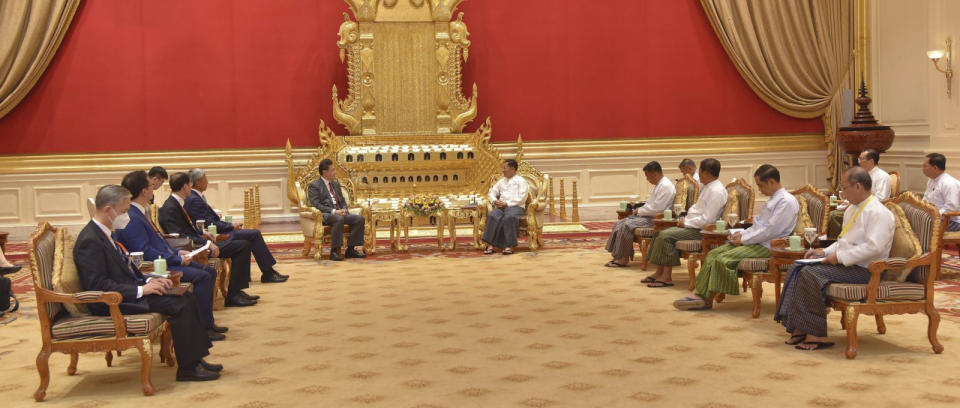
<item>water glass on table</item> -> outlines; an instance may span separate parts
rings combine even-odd
[[[813,247],[813,243],[817,240],[817,228],[808,227],[803,230],[803,237],[807,244],[808,249]]]
[[[739,217],[737,213],[728,213],[725,218],[727,225],[731,228],[735,228],[739,220]]]

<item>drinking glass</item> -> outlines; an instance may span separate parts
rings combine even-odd
[[[200,220],[199,218],[196,222],[197,228],[202,231],[206,230],[205,229],[205,220]]]
[[[128,254],[131,262],[135,267],[139,268],[143,261],[143,256],[144,256],[143,252],[131,252]]]
[[[673,213],[675,217],[678,217],[683,211],[683,206],[679,204],[674,204],[673,207]]]
[[[726,215],[725,220],[727,224],[728,228],[735,228],[736,225],[739,220],[739,217],[737,213],[730,213]]]
[[[817,238],[817,232],[816,228],[804,228],[803,237],[807,243],[807,247],[810,249]]]

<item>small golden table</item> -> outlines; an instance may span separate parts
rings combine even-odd
[[[458,218],[463,219],[469,219],[473,227],[473,238],[472,243],[475,248],[480,248],[479,220],[480,221],[479,207],[475,206],[468,207],[444,209],[443,214],[444,222],[448,227],[450,237],[447,249],[456,250],[456,221]]]

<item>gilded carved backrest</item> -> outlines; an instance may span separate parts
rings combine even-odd
[[[728,198],[723,211],[721,215],[721,219],[727,215],[725,214],[738,214],[738,217],[742,217],[742,213],[740,203],[740,193],[737,189],[728,187],[727,190],[728,194]]]
[[[809,184],[791,192],[791,194],[798,195],[803,198],[807,207],[809,216],[814,226],[818,229],[818,233],[822,234],[827,232],[829,220],[828,197]]]
[[[675,204],[684,206],[684,211],[688,210],[696,201],[698,199],[699,189],[699,184],[691,176],[684,174],[682,178],[678,179],[675,185],[676,189],[676,193],[674,203]]]
[[[466,124],[475,118],[477,113],[477,92],[475,84],[470,99],[462,94],[461,64],[469,58],[469,33],[461,12],[453,22],[453,14],[462,0],[346,0],[356,20],[346,12],[339,31],[340,59],[347,64],[348,80],[348,96],[340,101],[337,88],[333,87],[334,117],[354,135],[387,135],[444,134],[461,132]]]
[[[726,185],[728,192],[728,200],[732,197],[736,197],[737,201],[736,211],[729,209],[724,213],[727,214],[736,212],[741,220],[746,220],[752,217],[755,203],[755,198],[754,189],[741,177]],[[736,195],[732,194],[736,191]]]
[[[811,218],[807,201],[801,194],[795,194],[793,198],[797,199],[799,208],[798,215],[793,233],[802,236],[804,232],[805,228],[815,228],[817,227],[813,222]]]
[[[890,198],[896,197],[900,191],[900,179],[901,177],[899,171],[893,171],[889,172],[891,187]]]

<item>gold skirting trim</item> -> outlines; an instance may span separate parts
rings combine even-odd
[[[524,141],[525,160],[558,158],[582,158],[597,157],[683,155],[700,156],[714,154],[728,154],[827,150],[822,134],[774,134],[768,135],[714,136],[624,139],[571,140],[559,141]],[[192,167],[215,168],[250,168],[284,166],[284,151],[283,147],[255,149],[222,149],[195,151],[170,151],[18,155],[0,155],[0,174],[58,173],[73,172],[128,171],[132,169],[145,169],[157,165],[175,169],[183,169]],[[295,161],[306,161],[316,148],[295,148],[293,152]],[[502,152],[509,155],[516,149],[513,141],[493,144]]]

